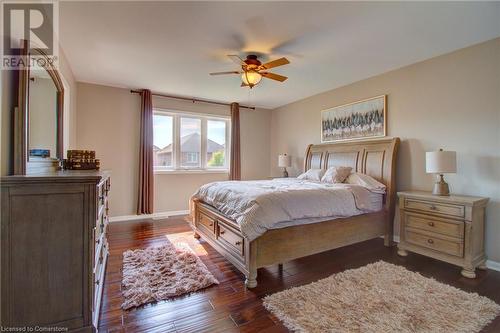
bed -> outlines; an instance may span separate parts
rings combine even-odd
[[[294,259],[383,236],[385,246],[393,245],[393,223],[396,200],[395,196],[396,162],[399,138],[385,138],[380,139],[313,145],[308,145],[304,160],[304,170],[321,168],[326,169],[333,166],[351,166],[353,171],[369,175],[385,185],[385,191],[380,211],[361,213],[348,217],[326,218],[306,223],[284,223],[275,228],[269,228],[264,233],[252,234],[234,219],[200,198],[194,197],[191,202],[191,224],[196,238],[203,238],[246,276],[245,284],[249,288],[257,287],[257,268],[283,263]],[[283,183],[269,183],[277,186]]]

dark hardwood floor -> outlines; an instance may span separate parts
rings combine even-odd
[[[258,287],[251,290],[244,289],[244,276],[205,242],[194,239],[188,225],[182,217],[154,221],[110,224],[109,231],[110,254],[106,273],[104,294],[99,327],[99,332],[286,332],[287,330],[277,319],[264,309],[261,299],[266,295],[291,287],[309,283],[347,269],[360,267],[372,262],[380,260],[400,265],[426,276],[470,292],[476,292],[500,303],[500,272],[490,271],[478,271],[478,277],[474,280],[463,278],[458,267],[415,254],[411,254],[404,258],[398,256],[395,248],[384,248],[382,239],[373,240],[284,263],[282,271],[276,265],[258,270]],[[192,294],[126,311],[121,310],[121,283],[122,253],[128,249],[143,248],[165,242],[166,237],[173,242],[187,242],[218,280],[220,284]],[[500,332],[500,317],[498,317],[482,332]]]

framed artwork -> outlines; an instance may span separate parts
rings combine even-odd
[[[321,134],[321,139],[322,143],[381,137],[386,136],[386,121],[387,117],[386,100],[386,95],[379,96],[323,110],[321,114],[322,127]]]

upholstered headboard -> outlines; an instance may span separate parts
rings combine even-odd
[[[352,167],[354,171],[366,174],[385,184],[387,187],[386,205],[389,207],[395,205],[396,177],[396,166],[397,152],[400,140],[397,138],[387,138],[344,142],[328,144],[309,145],[306,151],[304,166],[305,171],[311,168],[319,168],[326,169],[332,166],[348,166]]]

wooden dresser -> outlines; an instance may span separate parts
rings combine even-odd
[[[486,259],[484,249],[485,210],[488,198],[455,195],[447,196],[434,196],[430,192],[414,191],[398,192],[401,216],[400,231],[400,242],[398,246],[398,254],[405,257],[408,251],[417,253],[454,264],[463,268],[461,274],[468,278],[475,278],[475,268],[484,268]]]
[[[0,321],[1,327],[33,327],[37,326],[62,328],[72,332],[95,332],[98,320],[108,249],[106,234],[108,222],[108,195],[110,188],[110,177],[107,171],[59,171],[44,174],[1,177],[1,300]]]

